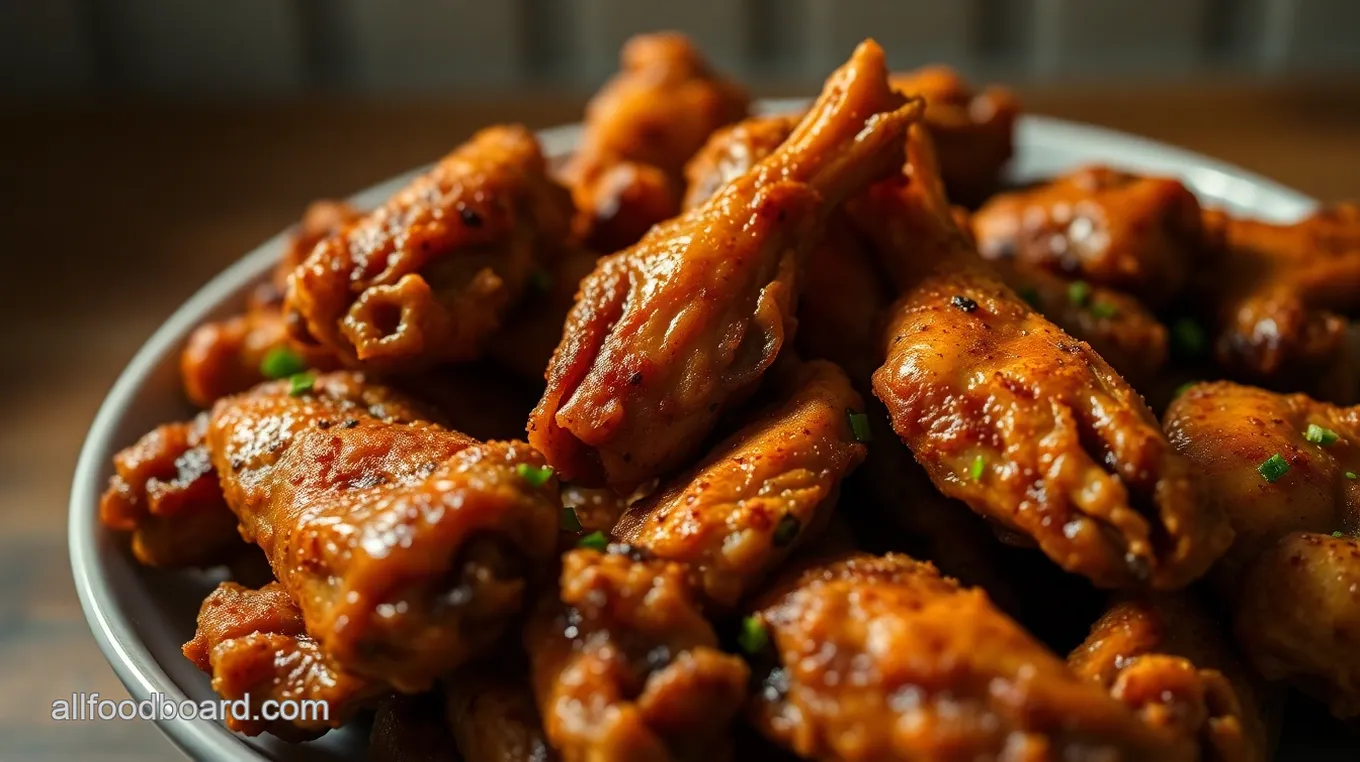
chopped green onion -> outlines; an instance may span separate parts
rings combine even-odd
[[[1031,286],[1027,286],[1018,290],[1017,294],[1034,309],[1038,310],[1040,306],[1040,295],[1038,290]]]
[[[603,552],[608,547],[608,541],[602,531],[597,530],[581,538],[577,543],[577,547],[591,549]]]
[[[1357,480],[1357,474],[1352,471],[1346,471],[1344,475],[1347,479],[1352,480]]]
[[[289,377],[289,395],[295,397],[299,396],[312,390],[315,383],[315,375],[309,371],[295,374]]]
[[[1334,538],[1338,538],[1339,539],[1343,537],[1343,533],[1339,531],[1334,531],[1331,536]]]
[[[982,455],[976,455],[970,467],[970,475],[973,481],[980,481],[984,472],[985,462]]]
[[[1089,284],[1084,281],[1077,280],[1068,285],[1068,296],[1070,301],[1075,305],[1080,306],[1084,306],[1089,299],[1091,294],[1091,288]]]
[[[552,478],[554,471],[551,466],[535,466],[525,463],[521,463],[516,466],[516,473],[529,484],[529,486],[536,488],[542,486]]]
[[[1258,472],[1267,482],[1271,483],[1275,482],[1289,471],[1291,467],[1279,453],[1275,453],[1258,467]]]
[[[259,369],[261,374],[266,378],[275,380],[286,378],[305,371],[307,367],[303,358],[296,352],[285,346],[277,346],[269,349],[262,360]]]
[[[551,290],[553,285],[553,278],[552,273],[545,269],[540,268],[530,274],[530,283],[533,288],[541,292],[547,292]]]
[[[743,650],[749,654],[756,654],[765,650],[769,644],[769,634],[762,620],[756,616],[749,616],[742,619],[741,629],[738,635],[738,643]]]
[[[1310,423],[1305,431],[1304,437],[1306,441],[1323,446],[1328,446],[1334,443],[1338,440],[1339,436],[1335,431],[1318,425]]]
[[[562,531],[573,532],[579,532],[583,529],[575,509],[570,507],[564,507],[561,512],[560,527]]]
[[[1203,355],[1208,345],[1208,337],[1203,327],[1193,320],[1186,318],[1182,318],[1172,325],[1172,351],[1179,357],[1190,359],[1197,358]]]
[[[1178,397],[1182,395],[1191,388],[1199,383],[1198,381],[1188,381],[1177,387],[1173,394],[1174,397]]]
[[[872,432],[870,427],[869,418],[866,413],[858,413],[851,410],[847,411],[850,427],[855,441],[863,443],[872,440]]]
[[[801,522],[794,516],[786,514],[779,521],[775,528],[773,536],[773,542],[776,547],[785,547],[789,545],[793,542],[801,528]]]
[[[1096,302],[1091,306],[1090,311],[1092,315],[1100,319],[1111,319],[1115,317],[1119,314],[1118,308],[1114,305],[1107,302]]]

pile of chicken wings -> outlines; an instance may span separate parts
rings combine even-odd
[[[185,652],[226,699],[319,698],[330,708],[324,720],[232,721],[233,730],[304,742],[373,710],[373,759],[552,760],[1267,760],[1290,685],[1344,720],[1360,716],[1360,410],[1360,333],[1348,316],[1360,308],[1360,206],[1338,205],[1284,226],[1205,209],[1179,181],[1093,165],[1027,188],[1001,187],[1019,103],[999,87],[978,92],[943,67],[893,76],[874,42],[861,43],[804,114],[750,116],[747,92],[712,69],[683,36],[657,33],[627,42],[620,71],[589,104],[577,152],[555,164],[522,126],[486,127],[374,210],[321,201],[308,210],[274,272],[236,317],[199,327],[182,352],[184,392],[202,413],[158,428],[119,454],[99,515],[144,565],[230,568],[234,577],[207,596]]]

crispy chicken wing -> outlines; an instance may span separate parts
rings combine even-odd
[[[191,421],[161,425],[113,457],[115,471],[99,504],[100,523],[112,530],[131,533],[131,549],[141,564],[159,567],[209,566],[229,560],[245,547],[237,530],[237,520],[226,504],[204,440],[209,417],[203,413]]]
[[[557,754],[547,743],[528,677],[517,669],[496,665],[497,669],[487,668],[461,672],[444,683],[448,722],[462,762],[556,762]]]
[[[951,199],[958,203],[971,206],[980,203],[994,192],[999,182],[1001,170],[1012,156],[1014,125],[1020,111],[1020,104],[1011,91],[991,85],[978,93],[953,70],[944,66],[928,66],[909,72],[893,74],[891,81],[894,88],[905,94],[924,98],[927,105],[924,122],[938,148],[942,177]]]
[[[989,259],[1013,259],[1019,264],[1075,275],[1097,284],[1128,292],[1156,309],[1181,295],[1196,264],[1205,260],[1206,238],[1196,197],[1179,182],[1168,178],[1137,176],[1106,167],[1092,165],[1037,187],[994,196],[973,217],[973,229],[982,255]]]
[[[1198,752],[1197,757],[1208,762],[1266,762],[1271,756],[1271,727],[1276,724],[1279,701],[1242,663],[1219,624],[1188,593],[1161,596],[1133,596],[1118,601],[1093,625],[1089,638],[1068,657],[1069,666],[1080,677],[1092,680],[1135,711],[1148,726],[1165,735],[1168,741]]]
[[[580,212],[576,231],[591,249],[610,253],[635,243],[651,226],[675,215],[679,210],[682,168],[714,130],[744,117],[750,98],[740,86],[714,73],[688,38],[674,32],[637,35],[626,43],[621,54],[621,71],[594,96],[587,107],[580,143],[561,173]]]
[[[1193,386],[1175,400],[1166,413],[1166,429],[1171,442],[1186,455],[1228,509],[1238,539],[1213,574],[1221,597],[1236,608],[1236,630],[1248,661],[1271,679],[1285,678],[1329,703],[1334,714],[1344,717],[1360,715],[1360,598],[1360,539],[1360,482],[1353,478],[1360,468],[1360,407],[1344,408],[1312,400],[1301,394],[1285,395],[1225,382]]]
[[[548,177],[546,162],[533,135],[521,126],[501,126],[484,129],[382,205],[339,233],[320,242],[290,277],[286,306],[291,328],[303,339],[330,348],[348,364],[384,369],[399,369],[478,358],[512,306],[519,302],[533,274],[556,259],[567,237],[571,210],[569,194]]]
[[[868,42],[831,78],[817,104],[786,143],[705,203],[652,230],[636,246],[604,259],[584,283],[548,373],[546,393],[529,422],[529,438],[567,480],[592,485],[606,483],[623,493],[686,462],[724,411],[751,393],[792,332],[798,270],[830,209],[847,196],[901,165],[903,134],[919,114],[919,102],[907,104],[887,87],[882,49]]]
[[[388,689],[382,681],[357,677],[341,671],[306,632],[301,612],[281,584],[274,582],[254,591],[233,582],[223,582],[206,598],[200,610],[195,637],[183,646],[184,655],[212,677],[213,688],[222,698],[232,701],[248,698],[253,711],[258,713],[263,701],[321,701],[326,705],[323,713],[302,712],[296,720],[227,717],[227,726],[250,737],[266,731],[289,741],[309,740],[344,724]]]
[[[764,633],[769,642],[755,657],[770,666],[756,674],[762,679],[751,709],[752,719],[765,734],[805,758],[821,760],[968,760],[1189,759],[1150,732],[1123,706],[1067,670],[1064,663],[996,609],[981,590],[961,587],[926,564],[892,553],[883,557],[857,555],[819,565],[789,576],[762,597],[746,627]]]
[[[1341,204],[1321,210],[1293,225],[1276,225],[1253,220],[1233,219],[1218,211],[1205,212],[1205,224],[1224,247],[1223,265],[1204,286],[1216,311],[1217,336],[1214,349],[1218,362],[1235,378],[1287,391],[1302,391],[1343,404],[1360,401],[1360,330],[1346,316],[1360,310],[1360,204]]]
[[[887,407],[896,431],[944,494],[960,499],[982,515],[1031,539],[1062,568],[1085,575],[1099,586],[1176,588],[1200,576],[1231,542],[1232,531],[1219,505],[1192,480],[1188,463],[1171,448],[1141,397],[1096,353],[1035,312],[976,257],[950,216],[926,142],[918,133],[912,142],[913,176],[879,184],[853,205],[852,212],[904,294],[893,308],[886,334],[887,362],[874,375],[874,391]]]
[[[715,612],[730,610],[762,581],[767,573],[823,527],[834,507],[842,479],[865,458],[865,447],[857,438],[849,416],[863,412],[863,403],[843,371],[827,361],[813,361],[788,370],[779,381],[782,398],[764,413],[722,442],[701,462],[655,494],[630,506],[613,532],[616,538],[664,559],[689,564],[705,605]]]
[[[526,584],[543,575],[552,561],[561,509],[555,480],[542,475],[543,459],[526,444],[514,442],[481,443],[427,421],[430,416],[391,390],[368,383],[356,373],[318,375],[312,388],[293,395],[287,382],[266,383],[246,394],[224,399],[215,406],[207,439],[230,506],[241,522],[243,535],[263,548],[276,575],[300,606],[310,632],[330,657],[346,671],[382,679],[406,693],[427,688],[435,678],[490,646],[521,607]]]
[[[547,737],[566,762],[629,762],[721,759],[729,744],[728,723],[744,702],[749,672],[743,660],[718,650],[716,633],[701,613],[688,581],[690,570],[686,565],[652,558],[628,545],[614,544],[605,552],[577,548],[564,556],[559,596],[547,595],[525,629],[525,646],[532,659],[532,678]]]

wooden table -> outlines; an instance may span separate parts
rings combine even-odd
[[[85,430],[115,376],[143,340],[193,290],[245,251],[292,221],[309,199],[345,194],[442,154],[480,125],[514,119],[537,127],[573,120],[580,106],[574,99],[520,97],[472,102],[313,102],[225,107],[209,106],[122,105],[40,110],[0,116],[0,142],[8,155],[0,170],[0,230],[4,268],[0,281],[0,313],[6,333],[0,368],[5,414],[0,433],[0,696],[0,759],[143,760],[175,757],[175,752],[153,727],[143,722],[53,723],[50,701],[77,691],[126,696],[88,633],[70,580],[65,535],[69,480]],[[1027,92],[1032,110],[1136,132],[1229,160],[1326,200],[1360,196],[1360,87],[1295,88],[1218,85],[1120,92]]]

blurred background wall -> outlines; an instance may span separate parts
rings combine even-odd
[[[181,96],[287,95],[312,92],[399,93],[459,92],[544,86],[588,89],[614,68],[620,42],[635,31],[671,27],[691,33],[717,63],[751,82],[796,87],[819,80],[867,31],[881,40],[899,68],[944,59],[974,76],[1024,83],[1151,80],[1195,74],[1252,77],[1360,71],[1360,0],[0,0],[0,96],[25,100],[131,93]]]

